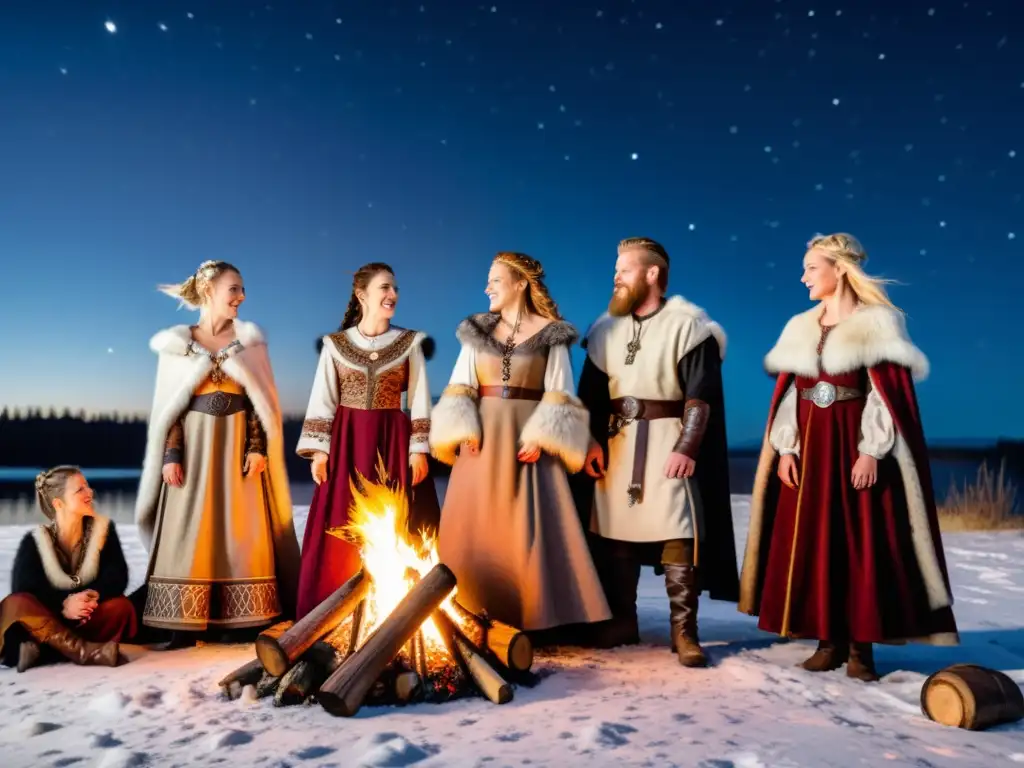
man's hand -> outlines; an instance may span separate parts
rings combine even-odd
[[[541,448],[535,443],[530,442],[522,445],[519,450],[517,456],[518,460],[524,463],[534,463],[541,457]]]
[[[863,490],[869,488],[874,485],[877,479],[877,461],[874,457],[864,454],[860,454],[852,469],[851,480],[854,488],[858,490]]]
[[[603,477],[606,469],[604,453],[600,445],[591,437],[587,453],[584,464],[584,469],[589,476],[596,479]]]
[[[793,490],[798,486],[799,482],[798,472],[796,459],[793,454],[783,454],[778,461],[777,474],[782,483]]]
[[[259,453],[248,453],[246,456],[243,471],[246,476],[253,475],[257,475],[263,472],[268,464],[265,456]]]
[[[168,485],[175,487],[181,487],[184,481],[183,474],[183,466],[179,463],[168,463],[163,466],[162,471],[162,477],[164,482]]]
[[[312,457],[311,464],[311,472],[314,482],[318,485],[327,480],[327,467],[328,455],[321,451],[315,451]]]
[[[665,477],[670,479],[677,478],[685,478],[692,477],[694,473],[696,464],[695,460],[681,453],[671,452],[666,462],[664,468]]]
[[[413,486],[420,484],[428,475],[428,460],[426,454],[420,453],[412,453],[410,456],[410,467],[412,475],[411,482]]]

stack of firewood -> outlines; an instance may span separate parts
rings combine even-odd
[[[282,622],[261,633],[256,642],[256,658],[225,677],[219,684],[229,700],[239,698],[245,686],[254,685],[257,698],[273,695],[276,706],[317,701],[330,713],[339,716],[352,716],[364,705],[400,704],[425,701],[441,702],[470,695],[482,695],[498,705],[512,700],[514,682],[529,680],[533,657],[532,643],[522,631],[464,609],[456,600],[445,601],[457,584],[453,572],[441,563],[416,582],[399,605],[367,636],[363,637],[372,577],[362,570],[299,622]],[[426,642],[423,626],[431,618],[442,638],[444,647],[439,650]]]

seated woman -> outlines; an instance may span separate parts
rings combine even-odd
[[[38,506],[50,522],[24,535],[14,561],[11,584],[13,593],[0,602],[0,661],[22,672],[50,656],[62,656],[77,664],[115,666],[123,661],[118,643],[133,637],[137,629],[137,613],[124,592],[128,582],[128,571],[114,523],[93,511],[93,492],[79,469],[73,466],[59,466],[38,474],[35,484]]]

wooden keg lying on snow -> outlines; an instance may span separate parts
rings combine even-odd
[[[1010,678],[1001,672],[970,664],[957,664],[937,672],[928,677],[923,686],[921,694],[921,704],[923,713],[932,720],[941,724],[971,730],[984,730],[996,725],[1024,720],[1024,697],[1019,686]]]

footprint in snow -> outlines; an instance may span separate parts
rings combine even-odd
[[[397,768],[413,765],[431,756],[430,752],[419,746],[413,744],[399,734],[392,732],[385,732],[372,735],[359,741],[353,751],[354,754],[361,754],[356,764],[362,766]]]
[[[579,748],[581,752],[586,752],[598,750],[613,749],[628,744],[630,740],[627,735],[636,733],[637,729],[627,724],[604,722],[588,726],[581,731],[579,737]]]
[[[243,745],[253,741],[253,737],[249,732],[233,729],[216,732],[206,739],[206,743],[210,751],[216,751],[223,748]]]

